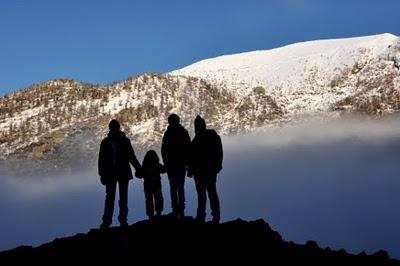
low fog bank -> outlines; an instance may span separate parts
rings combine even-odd
[[[303,243],[312,238],[323,246],[348,249],[353,252],[372,252],[382,249],[388,250],[391,256],[400,257],[400,231],[397,227],[400,223],[400,175],[400,119],[388,119],[376,121],[365,121],[349,120],[340,122],[322,123],[317,122],[284,128],[272,129],[267,132],[235,137],[224,138],[227,158],[220,180],[225,206],[225,218],[229,219],[239,217],[254,219],[261,216],[267,220],[273,228],[281,233],[285,239]]]
[[[12,248],[21,245],[31,245],[36,246],[60,237],[70,236],[82,232],[87,232],[91,229],[99,227],[103,212],[105,192],[105,187],[101,185],[97,172],[93,171],[67,176],[46,177],[20,178],[0,175],[0,210],[2,214],[0,221],[0,251]],[[133,223],[147,218],[145,212],[145,201],[142,180],[134,179],[129,186],[129,209],[128,222]],[[195,191],[193,183],[189,180],[186,186],[187,196],[187,213],[192,216],[195,212]],[[169,188],[166,176],[163,176],[162,184],[165,202],[164,213],[170,213],[170,205]],[[116,197],[113,225],[118,225],[117,217],[118,213],[118,196]]]
[[[396,119],[360,122],[355,120],[326,123],[311,123],[288,127],[270,129],[265,132],[233,137],[223,137],[225,153],[224,168],[219,177],[218,186],[220,195],[223,220],[263,218],[286,239],[301,243],[311,239],[315,240],[323,247],[343,248],[356,253],[364,250],[369,253],[382,249],[388,250],[390,255],[400,259],[400,232],[397,227],[400,223],[400,195],[398,191],[400,187],[400,120]],[[0,222],[0,250],[11,248],[22,244],[36,245],[54,238],[87,231],[99,225],[103,209],[104,189],[100,184],[97,173],[95,171],[56,178],[18,179],[1,175],[0,182],[0,208],[2,215]],[[130,185],[129,200],[129,219],[131,223],[145,218],[142,180],[135,179]],[[195,215],[196,195],[192,179],[188,178],[186,183],[187,215]],[[170,203],[167,178],[163,175],[163,190],[165,201],[165,213],[170,212]]]
[[[259,132],[244,135],[224,137],[224,144],[233,151],[238,148],[242,149],[248,146],[252,147],[256,146],[259,147],[278,148],[291,145],[304,145],[329,144],[336,141],[348,140],[363,141],[373,144],[375,143],[379,144],[387,142],[386,140],[391,139],[395,140],[400,138],[400,115],[386,118],[376,119],[367,119],[363,120],[357,119],[335,119],[328,121],[320,121],[316,120],[303,123],[291,124],[281,127],[264,128]]]

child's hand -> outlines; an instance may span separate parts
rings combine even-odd
[[[101,176],[100,178],[101,184],[105,186],[106,184],[107,186],[107,183],[108,179],[104,176]]]
[[[141,169],[135,171],[135,176],[140,179],[144,178],[143,177],[142,174],[143,174]]]

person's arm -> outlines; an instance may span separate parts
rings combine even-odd
[[[135,169],[137,171],[141,169],[141,166],[136,156],[130,141],[129,138],[127,141],[129,145],[128,146],[128,157],[129,161]]]
[[[160,174],[165,173],[166,173],[166,167],[162,164],[160,162],[159,166],[159,170]]]
[[[106,172],[105,167],[106,169],[106,156],[105,143],[104,139],[101,143],[100,148],[98,162],[98,173],[100,176],[100,180],[102,185],[106,185],[108,181],[107,179]]]
[[[104,172],[105,162],[105,147],[104,140],[103,140],[100,145],[100,147],[98,159],[98,174],[101,176],[105,174]]]
[[[221,169],[222,171],[223,154],[223,150],[221,138],[217,133],[216,154],[217,152],[217,163],[218,171],[219,173]]]
[[[191,140],[187,130],[185,128],[184,132],[185,132],[183,136],[184,142],[184,146],[185,158],[188,163],[189,159],[191,151],[190,152],[191,146]]]
[[[189,148],[188,157],[187,174],[188,177],[192,177],[193,175],[193,144],[195,140],[194,138],[193,142],[190,143]]]
[[[167,137],[168,131],[166,131],[163,136],[161,148],[161,154],[165,168],[167,166],[168,162],[167,163],[168,159],[167,155],[168,151],[168,141],[167,143],[168,135]]]
[[[142,168],[135,171],[135,176],[140,179],[143,179],[144,178],[143,167]]]

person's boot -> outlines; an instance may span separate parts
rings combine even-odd
[[[120,227],[124,229],[129,227],[128,223],[126,221],[122,221],[121,223],[120,221]]]
[[[167,215],[168,217],[176,219],[178,218],[178,211],[177,210],[173,210],[172,212]]]
[[[101,230],[106,230],[110,228],[110,224],[108,223],[106,223],[102,222],[99,228]]]
[[[197,214],[195,220],[200,223],[205,223],[205,221],[206,215],[204,214]]]
[[[214,224],[219,224],[220,220],[220,215],[214,215],[211,222]]]
[[[205,211],[197,210],[196,216],[195,220],[200,223],[205,223],[206,221],[206,213]]]
[[[183,219],[185,216],[184,210],[180,210],[178,214],[178,218],[181,219]]]

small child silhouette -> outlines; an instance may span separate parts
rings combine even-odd
[[[144,179],[144,189],[146,205],[146,212],[150,220],[154,217],[154,210],[156,215],[157,216],[161,216],[163,209],[163,199],[161,185],[161,173],[166,173],[165,167],[159,162],[159,158],[157,154],[154,150],[149,150],[146,154],[143,160],[142,167],[139,171],[136,172],[136,177]]]

